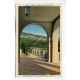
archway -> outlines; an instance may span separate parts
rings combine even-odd
[[[57,16],[53,23],[52,28],[52,37],[51,35],[52,41],[52,51],[51,49],[52,53],[52,63],[56,65],[59,65],[60,67],[60,16]]]
[[[48,61],[48,54],[49,56],[48,51],[48,33],[46,29],[44,28],[45,27],[37,23],[31,23],[25,26],[24,27],[21,31],[20,36],[20,55],[23,54],[27,54],[25,55],[37,57],[44,60],[44,61]]]

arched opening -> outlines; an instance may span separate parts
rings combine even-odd
[[[52,37],[51,35],[52,41],[52,51],[51,49],[52,53],[52,63],[60,66],[60,16],[57,16],[53,23],[52,30]]]
[[[20,55],[24,55],[23,54],[26,56],[34,57],[40,59],[44,61],[48,61],[48,34],[46,30],[42,25],[36,23],[32,23],[27,25],[21,30],[20,37]]]

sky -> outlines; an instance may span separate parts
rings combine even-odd
[[[22,32],[35,34],[38,35],[47,36],[47,34],[45,30],[44,30],[42,26],[34,23],[30,24],[24,27],[24,30],[23,28]]]

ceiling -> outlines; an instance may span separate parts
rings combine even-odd
[[[26,16],[25,13],[25,7],[27,6],[20,6],[19,9],[19,19],[22,21],[39,21],[40,22],[41,21],[50,22],[54,20],[60,13],[60,7],[59,6],[53,7],[55,6],[35,6],[31,7],[31,15],[30,16]]]

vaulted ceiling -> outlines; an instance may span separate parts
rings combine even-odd
[[[19,6],[19,16],[18,14],[19,18],[19,28],[21,32],[22,28],[23,28],[28,24],[35,22],[35,23],[39,23],[39,24],[44,26],[44,27],[50,35],[51,32],[52,26],[52,23],[56,17],[60,15],[60,7],[58,6],[33,6],[29,8],[31,8],[30,12],[31,10],[31,14],[28,16],[26,16],[25,12],[25,8],[27,8],[27,6]]]
[[[51,21],[55,19],[60,13],[60,9],[59,11],[60,8],[58,6],[54,7],[50,6],[35,6],[31,7],[31,15],[30,16],[26,16],[25,13],[25,8],[26,6],[22,7],[19,8],[20,14],[20,19],[22,19],[28,21],[42,21],[40,22],[45,21]]]

